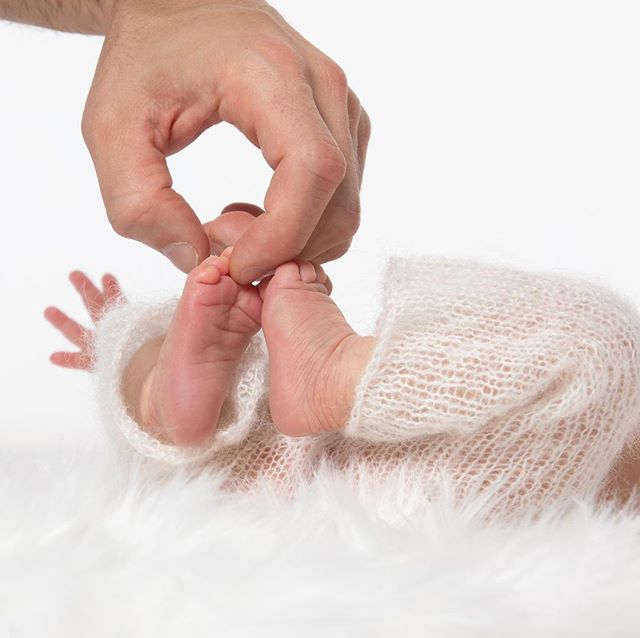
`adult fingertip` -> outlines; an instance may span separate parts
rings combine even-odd
[[[270,271],[267,269],[254,266],[246,266],[239,271],[238,278],[234,277],[232,272],[232,278],[239,283],[243,284],[247,284],[259,282],[263,278],[268,275]]]
[[[220,254],[229,246],[236,244],[240,239],[250,228],[255,221],[255,217],[245,211],[231,211],[203,224],[203,228],[210,242],[210,249],[212,254]]]
[[[187,274],[197,266],[200,260],[196,251],[192,244],[188,242],[174,242],[164,247],[160,252],[171,261],[173,265]]]
[[[259,266],[255,264],[248,264],[244,261],[236,257],[236,251],[234,250],[231,255],[230,260],[230,274],[233,280],[242,285],[250,284],[258,281],[268,274],[269,268]]]

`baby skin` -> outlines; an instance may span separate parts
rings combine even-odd
[[[124,375],[123,392],[130,413],[142,428],[163,442],[184,446],[199,445],[213,434],[225,400],[230,392],[238,365],[252,337],[262,328],[269,352],[270,378],[269,399],[272,418],[279,432],[291,436],[301,436],[338,429],[346,423],[351,410],[355,389],[369,359],[375,338],[356,335],[329,296],[331,283],[321,267],[306,261],[284,263],[258,285],[238,285],[229,275],[230,248],[221,255],[209,258],[190,273],[167,334],[146,344],[135,353]]]

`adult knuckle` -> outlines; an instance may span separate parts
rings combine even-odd
[[[81,122],[81,131],[86,144],[97,143],[109,136],[114,129],[116,125],[115,119],[111,110],[103,107],[96,107],[88,103],[84,111]]]
[[[348,90],[348,80],[345,71],[336,63],[329,59],[324,64],[324,69],[323,74],[332,86],[334,90],[340,93],[347,94]]]
[[[288,41],[279,34],[277,34],[265,35],[255,42],[254,47],[254,53],[261,63],[286,74],[302,75],[304,67],[304,61],[302,57]]]
[[[343,179],[345,175],[347,167],[347,162],[343,153],[334,141],[322,140],[317,140],[309,145],[302,159],[302,165],[322,184],[334,189]]]
[[[114,231],[119,235],[125,237],[130,237],[134,228],[136,227],[136,221],[139,216],[127,210],[117,209],[114,211],[110,211],[109,216],[109,220]]]
[[[117,234],[124,237],[131,238],[136,234],[136,230],[140,227],[144,218],[150,213],[150,207],[145,205],[136,198],[130,198],[125,201],[121,201],[107,205],[108,218],[113,229]]]

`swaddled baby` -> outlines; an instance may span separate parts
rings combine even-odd
[[[287,262],[257,285],[239,285],[229,277],[229,250],[207,259],[190,273],[179,301],[151,306],[124,303],[114,278],[106,276],[104,293],[78,272],[71,277],[96,318],[104,314],[98,324],[94,361],[91,335],[55,308],[47,309],[46,316],[84,350],[80,353],[55,353],[53,363],[97,369],[108,425],[124,448],[167,465],[207,464],[224,472],[228,489],[250,489],[259,480],[269,480],[290,492],[312,476],[319,463],[380,481],[401,468],[408,480],[420,482],[426,499],[436,495],[444,472],[455,484],[457,497],[486,494],[485,515],[507,519],[594,494],[625,498],[639,476],[632,448],[640,421],[640,322],[635,311],[615,295],[586,282],[446,259],[393,259],[387,268],[384,305],[374,337],[356,335],[330,297],[331,283],[321,267],[308,261]]]

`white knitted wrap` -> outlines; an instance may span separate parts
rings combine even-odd
[[[173,315],[177,300],[160,304],[121,304],[114,307],[106,314],[97,329],[96,348],[96,365],[100,402],[106,426],[115,434],[115,440],[126,444],[144,456],[173,465],[182,465],[207,461],[221,448],[233,445],[244,439],[255,422],[257,406],[266,391],[267,367],[266,347],[261,335],[255,336],[240,363],[232,393],[224,403],[216,433],[212,439],[197,447],[178,447],[162,443],[139,428],[129,415],[122,399],[121,388],[122,375],[133,354],[146,342],[166,333]]]
[[[382,480],[399,468],[424,486],[425,498],[437,494],[442,474],[454,477],[458,495],[483,494],[485,513],[504,517],[537,510],[542,506],[594,493],[604,484],[618,455],[633,442],[640,420],[640,320],[630,305],[596,285],[557,276],[532,274],[468,262],[439,259],[393,259],[386,270],[384,308],[377,323],[375,351],[357,390],[352,415],[342,432],[298,439],[281,436],[270,422],[266,405],[266,351],[258,339],[244,358],[238,384],[213,441],[198,449],[181,449],[163,445],[138,430],[122,405],[119,388],[123,366],[139,345],[165,331],[174,305],[116,308],[104,319],[98,334],[98,370],[108,425],[141,454],[174,464],[211,459],[212,467],[231,470],[230,487],[248,487],[257,480],[273,480],[291,491],[322,462]]]

